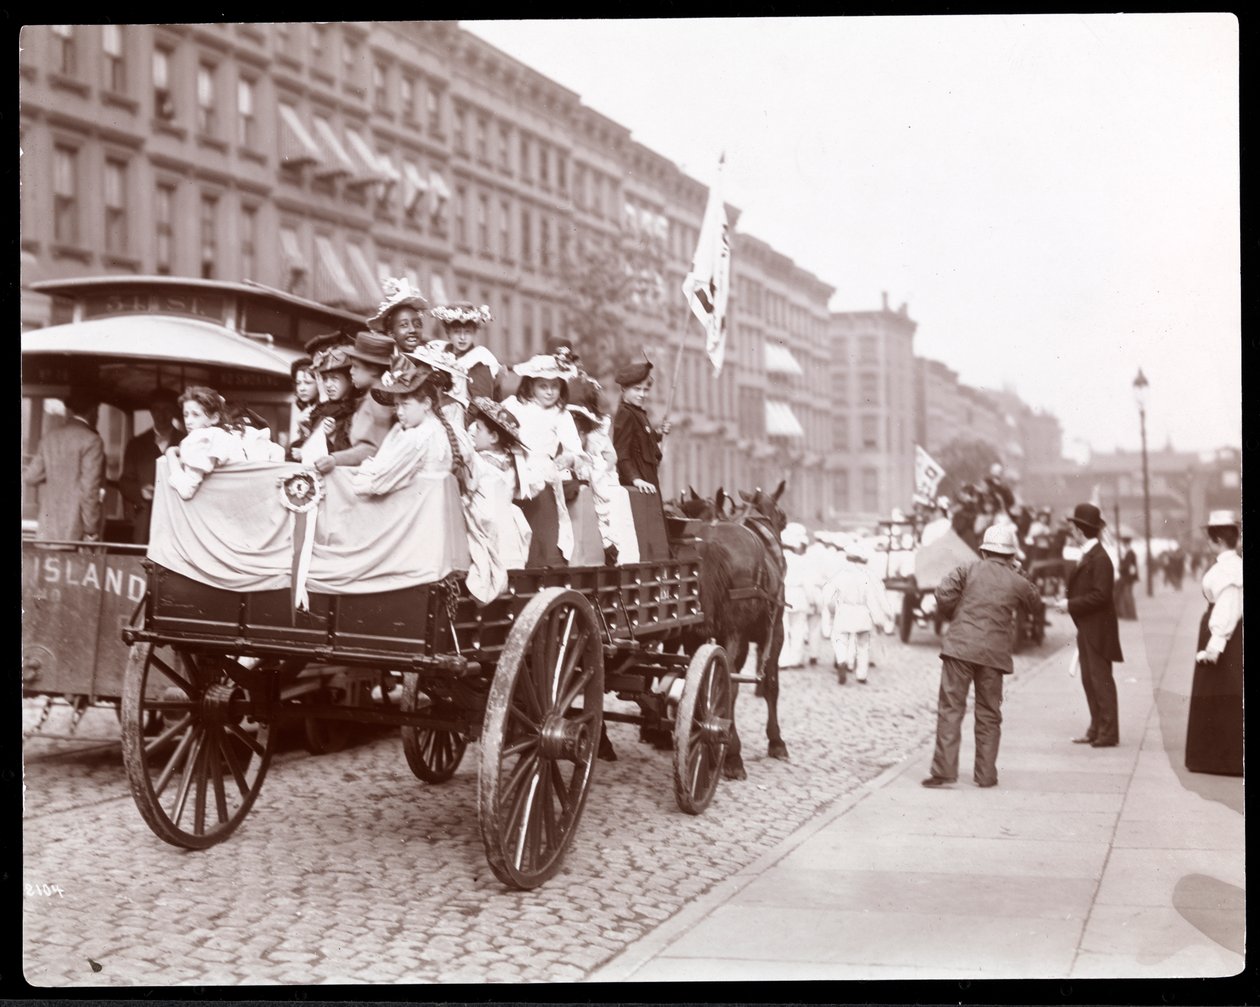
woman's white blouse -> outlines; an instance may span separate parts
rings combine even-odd
[[[1209,621],[1210,639],[1205,649],[1218,655],[1223,652],[1242,615],[1243,595],[1243,569],[1242,558],[1237,552],[1230,550],[1219,555],[1214,565],[1207,570],[1202,581],[1202,589],[1205,597],[1213,606]]]
[[[384,494],[407,485],[419,475],[448,473],[452,471],[452,457],[449,439],[439,420],[431,414],[415,427],[406,429],[397,424],[391,427],[376,453],[350,472],[351,485],[354,492],[364,496]]]

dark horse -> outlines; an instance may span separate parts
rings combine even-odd
[[[691,499],[679,502],[683,513],[704,522],[697,531],[700,542],[700,604],[706,620],[697,634],[685,643],[690,651],[712,638],[726,650],[734,673],[740,671],[748,656],[750,645],[756,645],[757,694],[766,698],[768,756],[787,760],[789,752],[781,737],[777,715],[779,657],[783,643],[784,577],[786,566],[779,538],[787,519],[777,502],[786,487],[782,481],[772,494],[759,488],[751,494],[739,493],[745,503],[736,507],[720,488],[713,502],[700,499],[693,489]],[[733,727],[723,772],[729,779],[746,779],[738,733]],[[738,683],[732,693],[737,699]]]

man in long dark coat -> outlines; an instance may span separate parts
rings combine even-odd
[[[1102,747],[1115,747],[1118,743],[1118,720],[1117,697],[1112,668],[1113,662],[1123,662],[1114,599],[1115,575],[1112,561],[1098,540],[1105,523],[1097,506],[1085,503],[1076,506],[1071,521],[1074,527],[1073,535],[1082,550],[1081,557],[1068,581],[1067,597],[1058,602],[1057,608],[1070,614],[1077,628],[1077,641],[1082,681],[1090,714],[1090,724],[1084,735],[1073,739],[1074,743]]]

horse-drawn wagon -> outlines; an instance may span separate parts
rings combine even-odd
[[[434,522],[461,518],[435,510],[424,489],[348,503],[347,476],[334,469],[312,494],[313,471],[294,464],[254,464],[218,470],[188,502],[163,489],[156,502],[154,541],[146,560],[147,590],[135,622],[122,633],[131,648],[123,692],[123,749],[132,793],[145,822],[165,842],[197,850],[229,838],[255,803],[271,760],[277,724],[304,717],[399,726],[409,768],[426,783],[442,783],[454,774],[471,742],[478,741],[478,819],[487,861],[502,883],[523,890],[541,884],[559,869],[588,798],[605,720],[636,723],[648,731],[673,733],[673,792],[682,811],[700,814],[713,798],[733,731],[733,689],[726,649],[706,639],[700,601],[701,566],[693,543],[674,541],[675,558],[622,566],[537,568],[511,571],[507,592],[481,606],[461,586],[459,552],[434,545],[448,540]],[[294,701],[283,689],[313,663],[402,688],[398,705]],[[307,511],[319,527],[310,537],[293,528],[280,498],[323,501]],[[639,705],[638,713],[603,709],[606,692]],[[251,500],[253,526],[241,528],[239,500]],[[227,532],[215,508],[231,508],[237,531]],[[363,555],[376,556],[370,572],[363,568]]]

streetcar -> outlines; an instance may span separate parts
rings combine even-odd
[[[307,340],[330,330],[359,328],[361,321],[355,315],[261,285],[174,277],[125,275],[52,280],[31,285],[50,299],[50,325],[22,334],[22,437],[24,466],[36,453],[44,432],[61,421],[60,400],[75,386],[92,388],[103,402],[98,427],[106,444],[107,476],[117,476],[128,439],[148,424],[147,403],[157,388],[179,393],[188,385],[209,385],[250,408],[282,436],[289,428],[292,393],[289,367]],[[43,698],[39,722],[26,734],[96,742],[76,731],[85,712],[96,705],[120,705],[128,651],[120,636],[144,598],[148,583],[142,564],[146,546],[137,545],[114,478],[108,478],[97,541],[45,541],[38,536],[34,491],[23,487],[23,696]],[[338,734],[314,719],[304,726],[307,745],[317,751],[338,744]],[[58,736],[44,730],[55,707],[64,704],[72,708],[67,733]],[[309,694],[340,687],[330,673],[294,687]]]

